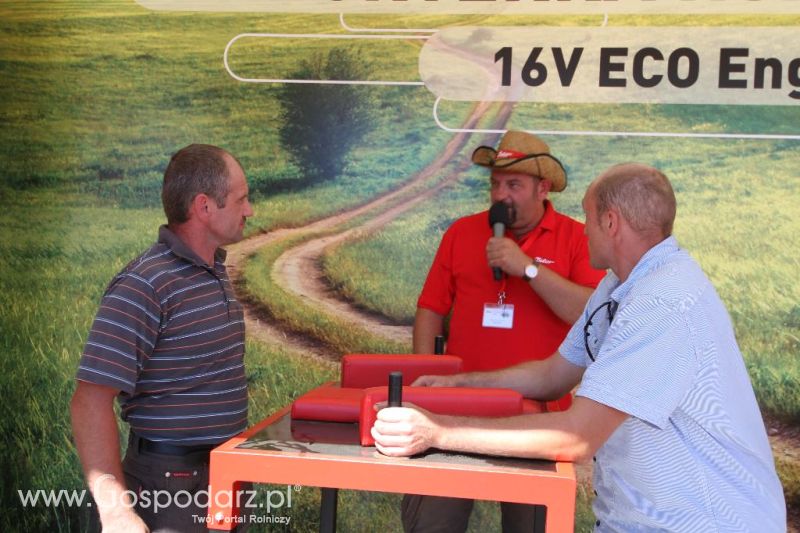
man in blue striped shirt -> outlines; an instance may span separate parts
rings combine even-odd
[[[248,198],[248,187],[242,167],[231,154],[215,146],[195,144],[178,151],[171,159],[164,176],[162,200],[168,223],[159,229],[158,242],[126,266],[111,282],[105,293],[81,357],[71,409],[74,438],[96,509],[90,529],[109,531],[205,531],[206,500],[195,496],[208,488],[208,460],[210,448],[241,432],[247,425],[247,393],[244,366],[244,313],[232,290],[224,264],[225,251],[220,247],[241,240],[246,219],[253,214]],[[118,398],[122,419],[130,425],[130,437],[125,460],[120,460],[119,437],[113,403]]]
[[[763,423],[729,317],[717,293],[696,262],[670,236],[677,206],[672,187],[662,172],[642,164],[627,164],[612,167],[590,184],[583,201],[592,267],[610,269],[557,352],[545,361],[534,361],[498,372],[422,377],[414,385],[508,387],[537,399],[553,399],[578,385],[574,405],[566,412],[529,415],[503,419],[458,419],[409,408],[382,409],[372,430],[379,450],[388,455],[413,455],[431,447],[469,452],[571,461],[594,461],[596,531],[777,532],[786,530],[786,507]]]

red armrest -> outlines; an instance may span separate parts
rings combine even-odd
[[[573,398],[571,394],[566,394],[565,396],[557,400],[549,401],[547,403],[547,412],[566,411],[571,407]]]
[[[540,413],[547,412],[546,402],[539,401],[525,398],[523,401],[523,412],[526,414],[535,414]]]
[[[497,417],[513,416],[523,413],[523,397],[515,391],[508,389],[428,387],[409,387],[403,386],[403,402],[409,402],[435,413],[462,416]],[[371,446],[375,443],[370,431],[376,419],[375,404],[388,398],[388,386],[370,388],[364,390],[359,421],[360,440],[362,446]]]
[[[358,422],[364,390],[356,389],[340,388],[336,383],[328,383],[309,391],[294,401],[291,412],[292,419],[299,420],[310,420],[336,422]]]
[[[413,355],[349,354],[342,357],[341,378],[341,387],[346,388],[356,388],[360,389],[388,385],[388,373],[395,371],[403,371],[403,383],[409,385],[421,375],[448,375],[457,373],[461,371],[461,359],[455,356],[441,355]]]
[[[568,410],[572,402],[572,396],[568,394],[558,400],[546,401],[539,401],[525,398],[523,402],[523,410],[526,414],[552,412],[564,411]]]
[[[572,396],[568,394],[558,400],[546,401],[539,401],[527,398],[523,400],[523,410],[525,414],[530,414],[551,412],[566,411],[571,406]]]

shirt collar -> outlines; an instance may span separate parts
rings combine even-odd
[[[636,282],[662,263],[664,259],[679,250],[678,244],[674,236],[670,236],[648,250],[639,260],[624,283],[621,284],[611,292],[610,298],[618,303],[625,297]]]
[[[166,244],[175,255],[196,265],[205,268],[210,267],[202,259],[173,232],[165,225],[159,227],[158,242]],[[224,262],[226,255],[226,251],[219,247],[215,252],[215,262]]]
[[[551,230],[555,229],[556,223],[556,217],[554,208],[549,200],[544,200],[545,211],[537,227],[546,230]]]

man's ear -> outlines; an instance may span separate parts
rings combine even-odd
[[[211,198],[205,194],[201,193],[195,196],[191,202],[189,211],[190,215],[190,218],[194,217],[198,220],[202,221],[207,220],[210,215],[210,206]]]
[[[616,209],[612,208],[603,215],[602,225],[607,232],[611,235],[616,235],[620,231],[621,227],[621,221],[622,221],[620,213]]]
[[[544,197],[549,193],[552,188],[552,181],[545,179],[540,179],[538,185],[538,192],[540,196]]]

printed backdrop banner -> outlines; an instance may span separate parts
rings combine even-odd
[[[160,203],[161,177],[172,153],[195,141],[222,146],[237,157],[246,171],[255,215],[249,220],[244,243],[230,247],[231,276],[249,311],[246,369],[250,386],[251,425],[317,384],[338,377],[334,362],[346,352],[408,352],[416,300],[443,231],[457,218],[488,208],[488,172],[469,163],[474,147],[495,143],[508,128],[538,133],[565,164],[569,183],[565,192],[550,194],[555,208],[583,222],[581,199],[591,179],[613,164],[634,160],[656,166],[672,179],[679,205],[674,235],[704,267],[729,309],[758,400],[774,438],[796,433],[800,414],[800,206],[800,54],[797,0],[435,1],[342,0],[195,2],[160,0],[115,0],[98,4],[73,1],[11,2],[0,5],[0,152],[1,156],[0,323],[3,342],[2,373],[3,507],[16,510],[13,530],[75,532],[90,509],[72,439],[68,408],[80,355],[105,286],[119,270],[152,242],[164,218]],[[343,502],[339,525],[343,530],[398,529],[395,496],[362,495]],[[800,506],[800,454],[782,453],[798,443],[784,439],[774,449],[793,521]],[[317,528],[314,491],[292,492],[292,506],[272,511],[302,531]],[[577,531],[592,527],[590,503],[579,495]],[[53,499],[62,491],[74,491],[75,500]],[[480,529],[495,527],[491,513],[485,515]]]

